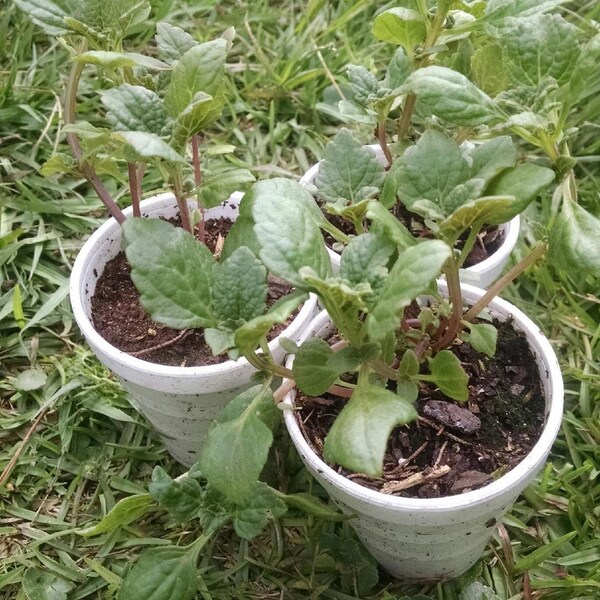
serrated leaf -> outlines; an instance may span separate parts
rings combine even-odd
[[[297,183],[281,177],[256,183],[253,189],[253,204],[254,230],[261,247],[260,258],[272,273],[286,280],[299,289],[307,289],[306,283],[300,274],[300,268],[309,267],[320,277],[325,279],[331,271],[331,262],[318,224],[325,219],[308,190]]]
[[[91,64],[110,69],[117,69],[127,67],[142,67],[151,70],[168,70],[169,66],[161,61],[144,55],[130,52],[100,51],[91,50],[75,56],[75,60],[84,64]]]
[[[415,203],[424,199],[429,200],[439,206],[438,211],[444,212],[445,203],[451,192],[459,185],[467,181],[470,176],[469,164],[463,156],[455,142],[439,132],[427,130],[421,137],[415,146],[407,149],[400,159],[396,160],[388,176],[393,178],[396,183],[398,196],[403,204],[410,210],[414,210]]]
[[[405,49],[409,55],[413,55],[415,46],[424,42],[427,34],[426,24],[419,13],[410,9],[401,7],[396,7],[387,10],[377,15],[373,23],[372,30],[373,35],[379,40],[399,45]]]
[[[516,200],[504,211],[499,213],[492,219],[486,220],[487,224],[493,225],[507,222],[524,211],[527,207],[538,195],[545,188],[553,182],[556,176],[553,170],[529,163],[525,163],[506,170],[496,177],[485,190],[486,196],[513,196]]]
[[[202,204],[206,208],[211,208],[228,199],[234,192],[245,190],[249,185],[255,181],[255,178],[249,170],[241,168],[239,169],[232,169],[204,179],[199,190],[199,198]]]
[[[212,288],[212,311],[215,316],[223,321],[248,321],[264,313],[266,309],[266,298],[268,290],[267,279],[267,271],[264,266],[248,248],[240,247],[217,268]]]
[[[67,600],[69,592],[74,588],[73,584],[50,572],[34,567],[29,567],[25,572],[23,579],[23,590],[26,600]]]
[[[202,473],[211,485],[233,503],[244,505],[255,489],[258,479],[266,461],[273,437],[270,427],[264,421],[265,416],[271,418],[270,412],[274,407],[274,401],[271,389],[267,386],[255,386],[236,397],[213,424],[207,435],[204,448],[199,462]]]
[[[469,324],[469,344],[478,352],[480,352],[490,357],[494,356],[496,352],[497,338],[498,331],[492,324],[480,323],[478,324]]]
[[[380,294],[376,304],[366,319],[365,325],[372,340],[383,340],[388,332],[396,330],[400,324],[403,314],[403,310],[420,294],[426,291],[431,283],[439,274],[445,262],[451,255],[451,249],[444,242],[437,240],[423,242],[407,250],[401,254],[392,268]]]
[[[195,46],[200,45],[189,34],[182,29],[165,22],[159,22],[157,25],[156,43],[159,57],[171,66],[180,60],[185,53]]]
[[[259,535],[267,524],[270,516],[277,518],[281,516],[287,512],[287,507],[284,501],[278,497],[275,491],[271,489],[264,483],[260,483],[254,490],[252,494],[244,505],[236,508],[233,514],[233,524],[236,534],[245,540],[250,540]]]
[[[343,371],[340,372],[328,365],[328,360],[334,354],[327,342],[318,338],[311,338],[300,345],[295,357],[292,369],[297,386],[303,392],[311,396],[318,396],[326,392],[336,380]]]
[[[379,162],[373,150],[355,140],[349,130],[342,128],[331,142],[326,145],[323,161],[320,163],[315,182],[319,195],[327,202],[345,206],[365,199],[368,195],[372,195],[371,188],[379,189],[383,183],[384,177],[384,168]]]
[[[504,69],[502,61],[502,47],[497,44],[486,44],[475,52],[471,58],[471,68],[474,81],[481,90],[493,97],[505,90],[509,85],[509,80]]]
[[[470,127],[497,122],[501,117],[500,113],[489,96],[474,85],[463,75],[445,67],[435,66],[418,69],[409,76],[402,89],[405,93],[412,93],[418,96],[418,108],[436,116],[453,124]]]
[[[370,97],[376,96],[379,88],[379,83],[376,77],[364,67],[351,64],[347,66],[347,74],[350,87],[352,94],[352,98],[358,103],[363,105],[367,103]]]
[[[52,36],[57,36],[64,35],[67,31],[64,20],[64,17],[68,14],[72,14],[77,4],[74,0],[64,0],[60,1],[44,0],[14,0],[17,7],[27,14],[31,21],[42,28],[47,35]]]
[[[136,85],[122,84],[121,86],[101,92],[101,100],[107,110],[107,119],[114,130],[145,132],[158,135],[162,133],[167,124],[167,115],[161,99],[155,92],[144,87]]]
[[[402,86],[409,74],[413,71],[413,67],[410,62],[403,48],[399,47],[395,52],[389,64],[382,84],[393,92]]]
[[[126,244],[125,252],[132,269],[132,279],[140,294],[140,302],[155,321],[177,329],[216,326],[216,321],[211,309],[211,291],[216,263],[210,251],[187,232],[159,219],[143,219],[129,218],[123,225],[123,234]]]
[[[389,436],[394,427],[414,420],[418,416],[412,404],[390,391],[368,383],[360,382],[350,399],[336,419],[325,440],[323,453],[325,460],[343,466],[356,472],[377,476],[381,475],[383,459]]]
[[[510,18],[506,20],[502,33],[503,60],[506,71],[513,83],[536,86],[549,76],[562,85],[570,79],[580,56],[580,47],[577,38],[577,28],[563,19],[560,15],[536,15],[526,18]]]
[[[196,597],[197,585],[197,572],[196,565],[198,553],[194,548],[180,547],[175,546],[152,548],[144,550],[131,570],[124,577],[116,600],[191,600]]]
[[[78,530],[77,533],[82,536],[94,536],[114,531],[120,527],[128,525],[149,512],[156,505],[149,494],[138,494],[121,499],[96,525]]]
[[[55,154],[43,164],[39,171],[45,178],[55,174],[61,174],[70,173],[75,166],[75,161],[71,156],[63,153]]]
[[[165,106],[169,114],[175,118],[186,110],[192,103],[197,94],[201,92],[214,98],[222,96],[223,82],[227,52],[227,42],[223,39],[218,39],[197,45],[188,50],[177,63],[172,72],[170,81],[165,91]]]
[[[14,386],[16,390],[25,391],[32,391],[40,388],[44,386],[47,380],[47,375],[41,368],[31,368],[20,372],[15,379]]]
[[[464,370],[459,360],[453,353],[448,350],[442,350],[435,355],[429,362],[429,366],[431,375],[427,379],[423,377],[420,378],[431,381],[439,388],[442,393],[455,400],[464,401],[468,400],[468,376]]]
[[[395,249],[394,245],[381,236],[373,233],[367,233],[354,238],[341,254],[339,277],[347,280],[353,285],[368,282],[376,295],[383,285],[388,272],[387,264]]]
[[[500,136],[476,146],[470,151],[468,155],[471,161],[470,173],[470,177],[481,179],[487,182],[496,176],[505,169],[515,166],[517,157],[515,145],[509,136]]]
[[[135,6],[139,4],[138,0],[112,0],[108,1],[88,0],[81,0],[74,15],[77,19],[92,29],[101,32],[105,32],[114,34],[115,29],[121,26],[126,26],[131,20],[134,15],[132,13]],[[129,19],[122,21],[124,15],[129,15]],[[149,5],[145,8],[149,9]]]
[[[182,522],[194,518],[197,514],[201,506],[202,494],[202,489],[197,479],[186,477],[180,480],[175,480],[170,477],[162,467],[158,466],[154,468],[152,475],[152,480],[149,486],[149,492],[152,497],[158,504],[169,512],[177,521]]]
[[[126,144],[125,153],[129,162],[142,161],[149,158],[161,159],[173,163],[180,163],[185,164],[185,159],[163,140],[155,134],[139,131],[118,131],[111,136],[114,141]]]
[[[552,264],[563,270],[590,274],[600,278],[600,219],[582,207],[568,200],[564,200],[562,208],[550,232],[549,245],[549,257]]]
[[[299,305],[306,301],[309,295],[299,290],[297,290],[280,299],[274,304],[270,308],[265,315],[259,316],[244,324],[235,331],[235,345],[243,352],[253,352],[260,343],[262,339],[272,328],[276,324],[281,323],[285,323],[292,313],[297,309]]]

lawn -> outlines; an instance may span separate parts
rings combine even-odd
[[[196,519],[180,525],[158,510],[126,526],[98,536],[81,536],[80,531],[98,522],[123,497],[146,492],[153,468],[159,464],[174,478],[186,470],[170,458],[146,423],[130,406],[118,382],[94,359],[75,326],[67,297],[69,272],[82,241],[107,217],[101,204],[82,180],[41,176],[39,169],[63,143],[61,97],[69,67],[69,55],[56,38],[49,38],[8,0],[0,12],[0,598],[24,600],[114,599],[125,572],[145,548],[194,541],[202,531]],[[564,421],[548,464],[500,524],[479,563],[460,580],[434,585],[405,584],[377,571],[346,523],[331,523],[293,510],[271,521],[262,534],[249,543],[227,529],[202,549],[198,574],[198,598],[205,600],[253,599],[314,599],[449,600],[508,599],[591,600],[600,596],[600,280],[557,271],[549,261],[541,261],[502,294],[532,317],[552,342],[562,365],[566,388]],[[370,22],[383,4],[365,0],[257,1],[153,0],[153,18],[182,26],[200,40],[210,39],[233,24],[237,33],[229,63],[233,75],[232,98],[211,134],[213,143],[236,145],[231,163],[251,170],[257,178],[284,176],[298,179],[321,156],[325,145],[342,125],[336,106],[345,85],[345,65],[352,62],[374,69],[388,63],[392,49],[371,37]],[[571,145],[583,203],[593,214],[600,214],[600,95],[596,93],[573,115]],[[265,477],[286,492],[310,491],[327,502],[327,497],[306,472],[283,431]],[[516,254],[545,234],[541,223],[553,218],[551,198],[530,208]],[[595,1],[567,2],[561,13],[577,26],[599,31],[600,7]],[[89,88],[80,108],[93,123],[99,108]],[[141,44],[152,37],[152,25],[141,25],[132,44]],[[126,205],[128,190],[114,184],[110,191]]]

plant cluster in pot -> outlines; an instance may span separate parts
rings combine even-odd
[[[255,180],[249,171],[223,164],[203,174],[201,152],[206,129],[220,116],[226,97],[226,60],[235,33],[232,28],[216,39],[201,44],[180,28],[162,22],[157,25],[155,57],[121,50],[127,34],[150,14],[150,4],[142,1],[131,8],[130,20],[115,12],[113,24],[96,18],[96,12],[83,8],[76,16],[56,15],[51,24],[40,22],[49,32],[60,33],[72,53],[73,65],[67,84],[64,108],[65,128],[72,156],[58,153],[42,169],[47,176],[66,173],[87,179],[112,215],[87,241],[76,258],[71,278],[71,302],[77,323],[99,360],[116,374],[136,407],[159,433],[169,453],[184,465],[194,464],[209,425],[231,398],[250,386],[253,374],[267,362],[281,363],[285,353],[276,334],[270,339],[270,327],[280,323],[286,337],[296,339],[313,315],[316,300],[275,281],[238,235],[212,234],[205,224],[228,225],[238,217],[239,190]],[[129,273],[116,261],[121,252],[123,227],[133,240],[137,222],[142,220],[153,233],[152,242],[136,238],[126,251],[159,268],[167,289],[161,292],[143,287],[143,275],[137,275],[142,299],[131,302]],[[106,114],[106,126],[76,120],[77,89],[99,77],[102,83],[100,98]],[[250,362],[230,347],[236,329],[266,313],[270,326],[257,339],[262,355],[251,353]],[[163,297],[173,302],[205,303],[203,312],[194,315],[185,309],[155,327],[142,309],[148,296]],[[209,360],[186,366],[174,358],[154,359],[157,352],[186,351],[186,338],[205,347]],[[194,272],[172,270],[161,264],[164,249],[181,242],[186,248],[178,260],[186,265],[196,260]],[[127,185],[132,205],[122,212],[102,177],[110,176]],[[98,323],[118,328],[116,339],[125,338],[123,331],[135,324],[135,338],[117,342],[98,329]],[[142,201],[143,187],[153,185],[171,190]],[[102,299],[96,292],[100,282],[115,270],[117,281],[105,288]],[[205,154],[219,156],[233,150],[206,143]],[[267,311],[266,299],[273,300],[273,287],[284,296]],[[189,296],[192,275],[195,279],[195,298]],[[217,241],[211,250],[203,243],[212,237]],[[98,308],[107,298],[111,304],[100,314]],[[27,12],[33,5],[22,3]],[[178,228],[167,219],[181,223]]]

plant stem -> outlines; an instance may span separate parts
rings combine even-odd
[[[92,187],[111,215],[121,225],[125,220],[125,215],[114,201],[106,188],[91,165],[83,159],[83,151],[79,141],[74,133],[67,133],[67,140],[74,158],[80,163],[80,168],[85,178]],[[78,85],[83,69],[83,64],[75,62],[72,67],[67,84],[64,106],[64,118],[65,124],[74,124]]]
[[[388,147],[386,138],[385,123],[386,117],[384,114],[383,118],[380,118],[378,122],[377,133],[377,139],[386,159],[391,166],[393,159],[391,153]]]
[[[182,224],[182,228],[191,234],[193,234],[187,202],[187,201],[183,194],[183,187],[181,171],[176,167],[175,171],[172,173],[173,183],[173,190],[181,216]]]
[[[452,312],[444,335],[436,342],[432,346],[432,350],[437,351],[446,347],[452,343],[456,337],[461,327],[462,305],[462,295],[460,286],[459,271],[458,266],[453,256],[448,262],[445,272],[448,288],[449,297],[452,307]]]
[[[408,131],[411,121],[412,115],[413,114],[417,98],[415,94],[409,94],[406,99],[405,103],[399,123],[397,132],[398,134],[398,141],[401,141],[406,135]]]
[[[141,211],[140,207],[141,197],[141,186],[138,177],[138,172],[137,165],[133,163],[128,163],[128,169],[130,193],[134,217],[141,217]]]
[[[547,244],[544,241],[535,247],[525,258],[515,265],[484,294],[462,317],[463,321],[472,322],[478,315],[489,303],[498,294],[518,276],[543,256],[547,248]]]
[[[194,170],[194,176],[197,196],[199,196],[199,188],[202,182],[202,175],[198,135],[194,134],[191,139],[192,143],[193,164]],[[198,204],[201,217],[201,221],[198,225],[198,237],[203,243],[205,240],[205,212],[202,203],[198,200]]]

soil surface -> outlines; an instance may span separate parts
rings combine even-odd
[[[505,232],[495,225],[482,229],[478,236],[475,244],[465,261],[464,268],[468,268],[485,260],[499,249],[505,238]],[[415,235],[422,237],[432,237],[431,232],[426,228],[423,218],[411,212],[398,202],[394,215]],[[356,231],[352,223],[348,220],[324,211],[327,220],[347,235],[355,235]],[[328,233],[324,231],[324,237],[327,245],[332,248],[337,241]],[[467,230],[456,243],[456,248],[461,250],[468,236]]]
[[[146,361],[168,366],[198,366],[218,364],[229,360],[226,353],[215,357],[205,342],[202,329],[177,330],[155,323],[140,305],[138,292],[131,279],[131,270],[124,253],[120,252],[114,259],[108,262],[98,280],[92,301],[92,320],[95,328],[102,337],[112,345],[133,356]],[[215,254],[231,227],[232,220],[225,218],[207,220],[205,241],[208,248]],[[289,293],[293,289],[288,283],[270,276],[267,305],[271,306],[275,301]],[[269,339],[276,337],[296,315],[294,312],[287,324],[280,324],[270,332]],[[169,220],[174,224],[178,224],[177,220]]]
[[[483,486],[512,468],[524,458],[539,438],[544,424],[545,406],[539,372],[524,335],[515,331],[510,324],[495,321],[494,325],[499,329],[497,354],[491,358],[476,352],[466,343],[461,342],[451,347],[469,376],[469,400],[464,404],[450,400],[429,383],[422,383],[416,405],[419,416],[417,421],[395,429],[390,437],[384,462],[384,472],[382,478],[373,478],[331,465],[346,477],[366,487],[397,496],[428,498],[460,494]],[[299,394],[297,401],[299,425],[313,449],[322,457],[323,440],[347,400],[330,394],[316,399]]]

